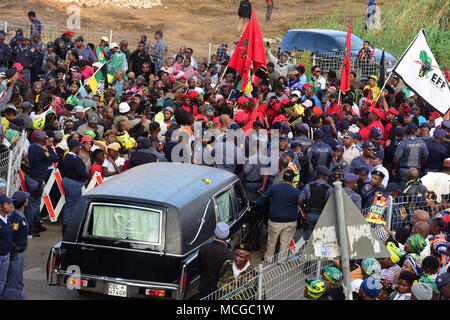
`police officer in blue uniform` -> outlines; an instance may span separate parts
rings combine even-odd
[[[356,168],[362,167],[363,166],[367,168],[369,172],[373,169],[371,158],[371,156],[374,152],[376,148],[372,142],[370,141],[364,141],[363,146],[363,154],[360,156],[353,159],[350,165],[350,172],[355,173],[356,173]]]
[[[68,143],[69,150],[64,159],[64,163],[65,175],[62,181],[62,186],[65,191],[66,202],[65,205],[63,219],[63,227],[62,232],[63,236],[66,227],[74,213],[74,209],[77,202],[82,197],[82,188],[84,184],[91,176],[86,171],[86,167],[84,163],[78,155],[82,146],[83,146],[81,142],[75,139],[71,139]]]
[[[300,142],[302,148],[301,150],[305,155],[307,151],[310,148],[313,143],[313,141],[312,140],[308,138],[309,127],[308,124],[304,123],[298,123],[295,125],[295,129],[297,136],[292,139],[291,144],[294,140]]]
[[[5,39],[7,34],[3,31],[0,31],[0,72],[4,72],[7,70],[8,64],[11,58],[11,52],[10,47],[6,44],[4,42]]]
[[[37,32],[36,32],[32,34],[32,47],[31,49],[32,63],[30,79],[31,83],[33,83],[38,80],[38,76],[41,74],[42,60],[43,62],[44,53],[46,49],[46,47],[45,43],[41,41],[41,37],[39,33]]]
[[[28,234],[29,228],[27,220],[24,214],[25,207],[28,205],[28,200],[30,195],[28,192],[18,191],[12,195],[13,203],[15,208],[9,217],[11,221],[13,230],[12,238],[14,246],[13,245],[14,258],[12,252],[10,261],[5,289],[13,289],[22,290],[24,285],[23,282],[24,258],[24,251],[26,250],[28,241]]]
[[[370,182],[365,185],[362,189],[360,194],[362,199],[362,208],[366,208],[370,206],[377,192],[384,192],[385,188],[382,184],[383,178],[385,177],[384,173],[378,170],[376,170],[371,172],[372,176]]]
[[[330,173],[327,167],[320,165],[317,168],[317,179],[310,183],[308,183],[300,194],[299,198],[301,203],[301,206],[305,208],[306,214],[306,222],[308,225],[308,229],[304,231],[304,236],[305,241],[309,239],[315,226],[326,203],[333,189],[327,182]]]
[[[395,152],[398,146],[403,139],[404,138],[405,130],[403,127],[396,127],[395,129],[391,129],[391,133],[392,139],[390,144],[386,147],[385,154],[385,158],[383,162],[383,164],[388,171],[392,173],[392,164]]]
[[[12,51],[16,48],[17,44],[17,37],[22,36],[23,38],[23,30],[21,29],[17,29],[13,38],[11,38],[9,45]]]
[[[34,237],[38,237],[40,232],[45,231],[45,228],[40,225],[40,207],[42,195],[44,187],[44,183],[48,173],[48,168],[51,163],[58,162],[58,157],[52,148],[44,149],[43,146],[48,144],[47,143],[48,136],[44,131],[38,130],[35,135],[35,142],[29,146],[28,153],[29,165],[25,179],[27,190],[30,194],[29,203],[25,212],[26,217],[29,224],[30,232]]]
[[[330,171],[333,172],[333,171],[336,166],[340,166],[343,174],[350,171],[350,166],[344,159],[343,161],[344,146],[340,144],[338,144],[333,148],[334,152],[334,158],[333,156],[332,161],[330,164]]]
[[[6,283],[8,270],[10,261],[10,252],[13,247],[13,242],[12,237],[13,233],[13,229],[11,221],[9,215],[13,212],[14,208],[12,204],[12,199],[7,197],[3,194],[0,194],[0,297],[1,299],[4,293],[4,288]]]
[[[16,36],[16,47],[13,51],[12,55],[14,61],[20,63],[23,67],[22,74],[25,78],[27,82],[27,87],[30,87],[30,72],[32,65],[33,60],[32,59],[32,54],[30,46],[25,42],[25,38],[22,36]]]
[[[425,166],[424,173],[425,175],[429,172],[443,172],[443,165],[444,161],[449,155],[446,148],[443,143],[447,135],[446,131],[442,129],[435,129],[433,135],[433,139],[425,140],[425,142],[428,151],[431,156],[428,159]]]
[[[334,147],[340,143],[337,138],[332,137],[331,132],[331,127],[328,125],[324,125],[320,128],[323,132],[324,133],[323,142],[327,143],[333,150],[334,148]]]
[[[334,153],[331,147],[323,141],[324,134],[322,130],[316,130],[314,133],[314,138],[315,142],[307,151],[307,156],[313,168],[313,175],[309,176],[309,181],[314,180],[316,175],[318,166],[322,165],[328,168],[334,155]]]
[[[420,173],[423,169],[427,161],[429,153],[424,141],[416,136],[416,132],[419,128],[413,123],[409,123],[406,128],[406,133],[407,137],[398,145],[396,150],[394,154],[393,165],[393,174],[399,173],[401,178],[402,182],[406,182],[408,179],[407,177],[409,169],[414,168],[418,169]]]
[[[357,193],[354,191],[356,190],[358,185],[357,183],[359,179],[359,176],[355,174],[349,172],[344,174],[343,173],[344,189],[350,197],[360,211],[362,208],[362,201],[361,196]]]

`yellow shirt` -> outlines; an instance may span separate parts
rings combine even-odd
[[[363,89],[363,91],[367,89],[371,90],[371,96],[372,96],[371,100],[375,103],[380,92],[380,88],[377,86],[374,87],[370,87],[370,85],[366,85]]]

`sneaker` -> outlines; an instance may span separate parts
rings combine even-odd
[[[35,230],[37,233],[44,232],[48,229],[47,228],[42,226],[40,222],[39,222],[35,224]]]

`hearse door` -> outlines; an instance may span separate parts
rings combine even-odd
[[[216,223],[223,222],[228,224],[230,228],[230,233],[231,247],[233,248],[242,241],[242,235],[241,226],[238,222],[235,201],[234,191],[231,185],[228,189],[218,194],[214,197],[214,201],[216,214]]]

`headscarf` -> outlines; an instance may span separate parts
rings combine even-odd
[[[319,298],[324,294],[325,290],[325,284],[323,280],[317,279],[310,279],[312,280],[305,279],[308,295],[315,299]]]
[[[370,277],[371,276],[377,276],[381,271],[381,265],[376,259],[372,258],[368,258],[364,260],[362,264],[362,268],[366,274]]]
[[[342,279],[342,272],[338,269],[334,267],[325,266],[323,270],[323,276],[334,285],[338,284]]]
[[[380,281],[372,277],[370,277],[362,281],[361,286],[366,294],[372,298],[376,298],[379,294],[382,288]]]
[[[438,294],[440,293],[437,287],[436,282],[437,275],[435,274],[423,274],[419,281],[421,283],[427,283],[431,284],[434,293]]]
[[[392,242],[388,242],[386,246],[391,255],[390,258],[391,260],[394,264],[399,262],[402,256],[402,254],[399,248]]]
[[[411,249],[412,250],[416,253],[418,253],[422,252],[425,247],[426,247],[428,243],[427,242],[422,236],[418,234],[414,234],[408,238],[408,243]]]
[[[411,253],[406,256],[406,258],[405,262],[408,261],[411,265],[416,275],[419,276],[422,274],[422,263],[423,259],[419,254],[415,253]]]

